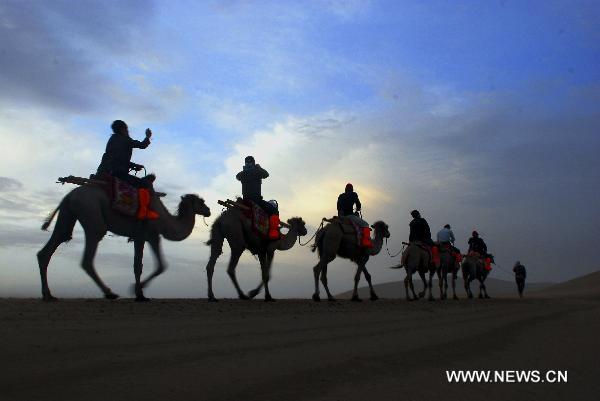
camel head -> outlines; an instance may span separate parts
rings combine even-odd
[[[301,217],[294,217],[287,220],[287,223],[291,226],[297,230],[298,236],[303,236],[307,235],[307,230],[305,226],[306,224]]]
[[[198,196],[194,194],[188,194],[181,197],[180,210],[181,210],[182,205],[190,205],[195,214],[201,215],[207,217],[211,215],[210,209],[206,205],[204,200]]]
[[[377,221],[371,226],[374,230],[376,234],[380,234],[383,238],[389,238],[390,236],[389,228],[388,226],[385,222],[381,221]]]

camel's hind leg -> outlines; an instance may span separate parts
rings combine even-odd
[[[38,263],[40,272],[42,292],[42,299],[45,301],[52,301],[57,299],[52,295],[48,285],[47,274],[47,269],[52,256],[60,244],[71,239],[72,233],[76,220],[67,210],[63,209],[59,211],[59,213],[55,227],[50,238],[46,244],[37,254]]]
[[[325,264],[322,269],[321,271],[320,278],[323,285],[325,289],[328,299],[328,301],[332,302],[336,300],[334,296],[331,293],[328,287],[327,271],[328,265],[329,264]]]
[[[411,301],[419,299],[415,291],[412,277],[413,277],[412,269],[408,266],[407,265],[406,270],[405,285],[406,295],[407,301]],[[412,299],[410,296],[409,291],[409,287],[412,294]]]
[[[96,233],[86,232],[85,247],[83,258],[81,264],[82,267],[85,271],[102,291],[106,299],[117,299],[119,296],[111,291],[103,282],[97,273],[94,266],[94,259],[98,245],[104,234],[100,235]]]
[[[248,297],[252,299],[259,294],[263,287],[265,288],[265,302],[272,302],[276,300],[272,298],[269,290],[268,283],[270,279],[270,267],[274,254],[270,252],[262,252],[258,254],[258,258],[260,263],[261,273],[261,281],[257,287],[248,293]]]
[[[429,271],[428,288],[428,292],[429,294],[428,299],[429,301],[433,301],[434,299],[432,292],[433,281],[433,277],[435,274],[435,269],[430,269]]]
[[[209,260],[206,267],[208,288],[208,302],[216,302],[217,300],[214,295],[213,291],[212,282],[214,271],[215,265],[217,260],[222,253],[222,249],[224,238],[211,233],[211,239],[209,243],[211,248]]]
[[[318,302],[322,299],[320,299],[319,278],[322,268],[321,264],[322,264],[321,260],[319,260],[319,261],[313,268],[315,290],[312,296],[313,301]]]

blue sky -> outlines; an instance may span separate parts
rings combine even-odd
[[[241,192],[234,177],[246,154],[253,154],[272,175],[264,184],[265,197],[279,199],[284,215],[302,215],[314,229],[323,216],[335,214],[335,199],[347,181],[353,182],[363,202],[368,220],[385,219],[393,230],[390,246],[397,248],[408,235],[409,210],[420,208],[434,231],[450,222],[463,244],[474,227],[481,231],[503,266],[520,259],[530,267],[530,277],[539,280],[563,280],[598,268],[592,249],[598,238],[598,151],[600,147],[600,5],[593,1],[391,2],[325,0],[296,2],[282,1],[5,1],[0,6],[0,223],[0,295],[37,294],[35,254],[48,236],[38,231],[39,223],[69,189],[52,184],[58,175],[87,175],[96,169],[115,118],[129,122],[133,136],[141,138],[146,127],[154,129],[153,143],[147,150],[134,152],[134,159],[159,175],[157,186],[168,191],[167,203],[174,208],[181,193],[199,192],[217,212],[216,201]],[[160,296],[203,295],[207,229],[199,226],[185,243],[164,245],[182,274],[169,273],[153,290]],[[301,296],[309,290],[314,255],[301,248],[277,256],[282,268],[273,276],[283,295]],[[113,237],[106,240],[110,256],[98,270],[114,276],[117,282],[130,280],[130,249]],[[56,284],[77,278],[81,288],[90,283],[76,267],[80,251],[75,242],[58,262]],[[402,278],[384,268],[391,262],[382,255],[372,261],[374,278],[378,283]],[[352,277],[346,262],[335,262],[332,279],[339,291],[348,289]],[[580,257],[577,264],[555,250],[568,247]],[[15,270],[11,262],[17,249],[24,269]],[[223,273],[221,293],[232,296],[231,287]],[[65,294],[83,295],[66,284]],[[254,265],[251,256],[241,262]],[[92,286],[83,293],[96,294]],[[195,285],[184,287],[193,278]]]

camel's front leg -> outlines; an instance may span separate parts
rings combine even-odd
[[[356,273],[354,279],[354,285],[353,294],[351,300],[352,301],[357,302],[361,302],[361,299],[359,298],[357,288],[358,290],[358,284],[360,280],[361,270],[362,272],[360,265],[358,265]]]
[[[458,300],[459,299],[456,294],[456,286],[457,274],[456,267],[452,274],[452,284],[453,298],[454,300]]]
[[[265,288],[265,301],[270,302],[274,301],[274,300],[270,293],[269,287],[270,273],[273,259],[274,255],[274,251],[268,251],[265,259],[263,263],[261,263],[261,267],[263,283]]]
[[[328,301],[332,302],[336,301],[335,297],[332,295],[328,287],[328,279],[327,277],[328,265],[326,262],[323,267],[320,274],[321,283],[322,283],[326,292],[328,299]]]
[[[362,271],[368,283],[370,290],[370,301],[374,301],[379,299],[375,292],[373,287],[370,273],[368,272],[366,268],[366,264],[362,264]]]
[[[260,292],[265,284],[263,276],[264,276],[264,266],[266,262],[266,253],[262,252],[260,252],[257,256],[260,264],[261,274],[261,279],[257,287],[250,291],[249,290],[248,297],[251,299],[255,298]]]
[[[141,277],[143,269],[143,256],[145,241],[142,239],[134,239],[134,278],[135,276],[134,292],[136,297],[135,300],[137,302],[142,302],[150,300],[143,295],[143,289],[141,283]]]
[[[152,238],[148,240],[148,242],[155,256],[157,266],[153,272],[145,279],[141,281],[140,286],[143,290],[153,279],[164,272],[168,268],[164,260],[160,244],[160,237],[157,235]]]

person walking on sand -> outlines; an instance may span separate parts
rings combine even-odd
[[[520,261],[517,261],[514,266],[513,269],[514,274],[515,272],[515,277],[519,294],[519,297],[523,298],[523,293],[525,284],[526,274],[526,270],[524,265],[522,265]]]

